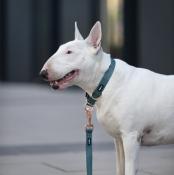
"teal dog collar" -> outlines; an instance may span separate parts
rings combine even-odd
[[[99,84],[92,94],[92,96],[90,96],[90,95],[86,93],[87,103],[87,105],[92,107],[94,106],[97,99],[98,98],[102,95],[102,93],[110,79],[113,73],[116,63],[114,59],[111,59],[111,62],[109,68],[107,69],[99,83]]]

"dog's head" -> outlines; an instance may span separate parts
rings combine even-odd
[[[101,30],[101,26],[100,22],[96,22],[96,23],[91,30],[87,38],[85,39],[84,40],[78,29],[76,22],[75,23],[75,38],[74,40],[60,46],[56,52],[56,53],[51,56],[46,62],[43,67],[40,73],[43,78],[47,81],[49,81],[51,86],[55,89],[63,89],[67,87],[72,85],[77,84],[77,82],[81,80],[85,71],[92,69],[92,68],[95,64],[95,57],[97,57],[97,53],[100,51],[101,45],[101,39],[102,35]]]

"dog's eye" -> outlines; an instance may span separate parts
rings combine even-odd
[[[67,54],[71,54],[73,52],[69,50],[65,53]]]

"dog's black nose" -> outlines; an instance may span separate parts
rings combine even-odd
[[[40,74],[40,75],[43,79],[48,80],[48,73],[46,69],[45,69],[41,71]]]

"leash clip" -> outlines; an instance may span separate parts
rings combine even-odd
[[[86,104],[85,109],[87,120],[86,129],[93,129],[92,118],[93,107],[88,105],[87,106]]]

